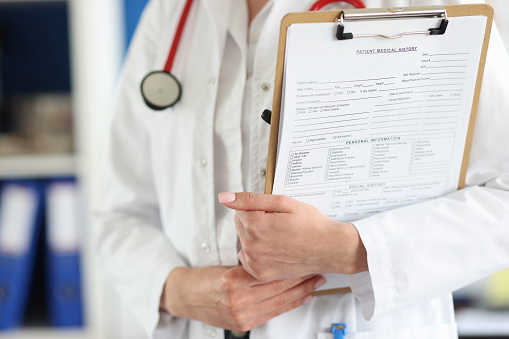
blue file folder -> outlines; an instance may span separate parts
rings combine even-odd
[[[80,246],[79,221],[83,219],[79,217],[77,184],[73,180],[61,179],[49,181],[46,188],[46,202],[47,268],[49,319],[52,326],[61,327],[79,327],[83,325],[83,311],[80,254]]]
[[[43,195],[41,186],[37,181],[27,180],[12,180],[3,182],[0,186],[0,330],[16,328],[21,325],[26,304],[32,273],[37,240],[42,219],[43,207]]]
[[[49,290],[49,311],[50,325],[58,327],[79,327],[83,325],[82,299],[80,265],[80,258],[79,254],[63,254],[52,251],[49,251],[48,256],[49,267],[48,272]]]

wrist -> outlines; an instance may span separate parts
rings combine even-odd
[[[330,253],[334,253],[330,256],[331,262],[332,272],[344,274],[353,274],[362,272],[368,270],[367,259],[367,253],[356,227],[351,223],[335,222],[333,236],[328,238],[332,243],[331,245],[332,249]]]
[[[160,308],[165,311],[176,317],[182,316],[182,302],[181,298],[183,294],[181,290],[181,282],[186,280],[186,276],[191,269],[186,267],[175,267],[170,273],[165,283],[161,297],[160,304]]]
[[[361,272],[368,271],[367,252],[359,233],[357,229],[354,224],[348,222],[348,228],[350,235],[350,240],[352,243],[352,249],[353,257],[352,255],[353,260],[352,271],[350,274],[360,273]]]

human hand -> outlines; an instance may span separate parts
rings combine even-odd
[[[210,325],[226,329],[238,331],[248,331],[283,313],[287,312],[306,303],[311,300],[311,292],[325,283],[325,278],[321,276],[310,275],[303,277],[289,280],[268,282],[259,281],[252,276],[241,266],[228,267],[224,266],[207,266],[209,267],[197,268],[177,267],[169,274],[161,300],[161,307],[176,317],[185,317],[201,321]]]
[[[342,223],[329,219],[316,208],[310,205],[282,195],[270,195],[245,192],[241,193],[220,193],[218,198],[221,203],[228,207],[236,210],[235,221],[237,231],[243,248],[239,253],[239,259],[246,271],[258,279],[267,281],[292,278],[319,273],[334,273],[351,274],[368,270],[366,251],[355,226],[349,223]]]

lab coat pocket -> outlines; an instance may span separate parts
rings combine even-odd
[[[408,328],[389,330],[371,331],[367,331],[352,333],[347,333],[344,337],[344,339],[406,339],[410,338],[415,339],[427,339],[431,338],[438,339],[450,339],[457,338],[456,324],[438,324],[440,325],[426,326],[420,326]],[[318,333],[317,339],[334,339],[333,333]]]

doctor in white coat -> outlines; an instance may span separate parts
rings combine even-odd
[[[174,106],[157,113],[145,105],[139,91],[140,82],[148,72],[163,69],[184,2],[183,0],[150,0],[144,13],[126,59],[108,139],[108,152],[96,227],[99,245],[98,254],[103,274],[142,323],[149,336],[157,338],[223,338],[223,330],[251,330],[250,339],[275,338],[331,338],[331,323],[348,323],[348,338],[457,338],[451,292],[509,265],[509,132],[509,59],[495,27],[492,34],[466,181],[467,187],[444,197],[387,212],[349,224],[333,222],[309,206],[288,198],[262,195],[267,157],[269,126],[260,119],[260,113],[271,105],[280,22],[285,13],[308,10],[314,0],[195,0],[172,70],[183,85],[182,99]],[[311,298],[310,293],[324,282],[318,272],[349,273],[352,293]],[[365,0],[367,7],[382,7],[438,4],[430,0]],[[440,1],[449,5],[474,1]],[[239,253],[238,235],[245,248]]]

